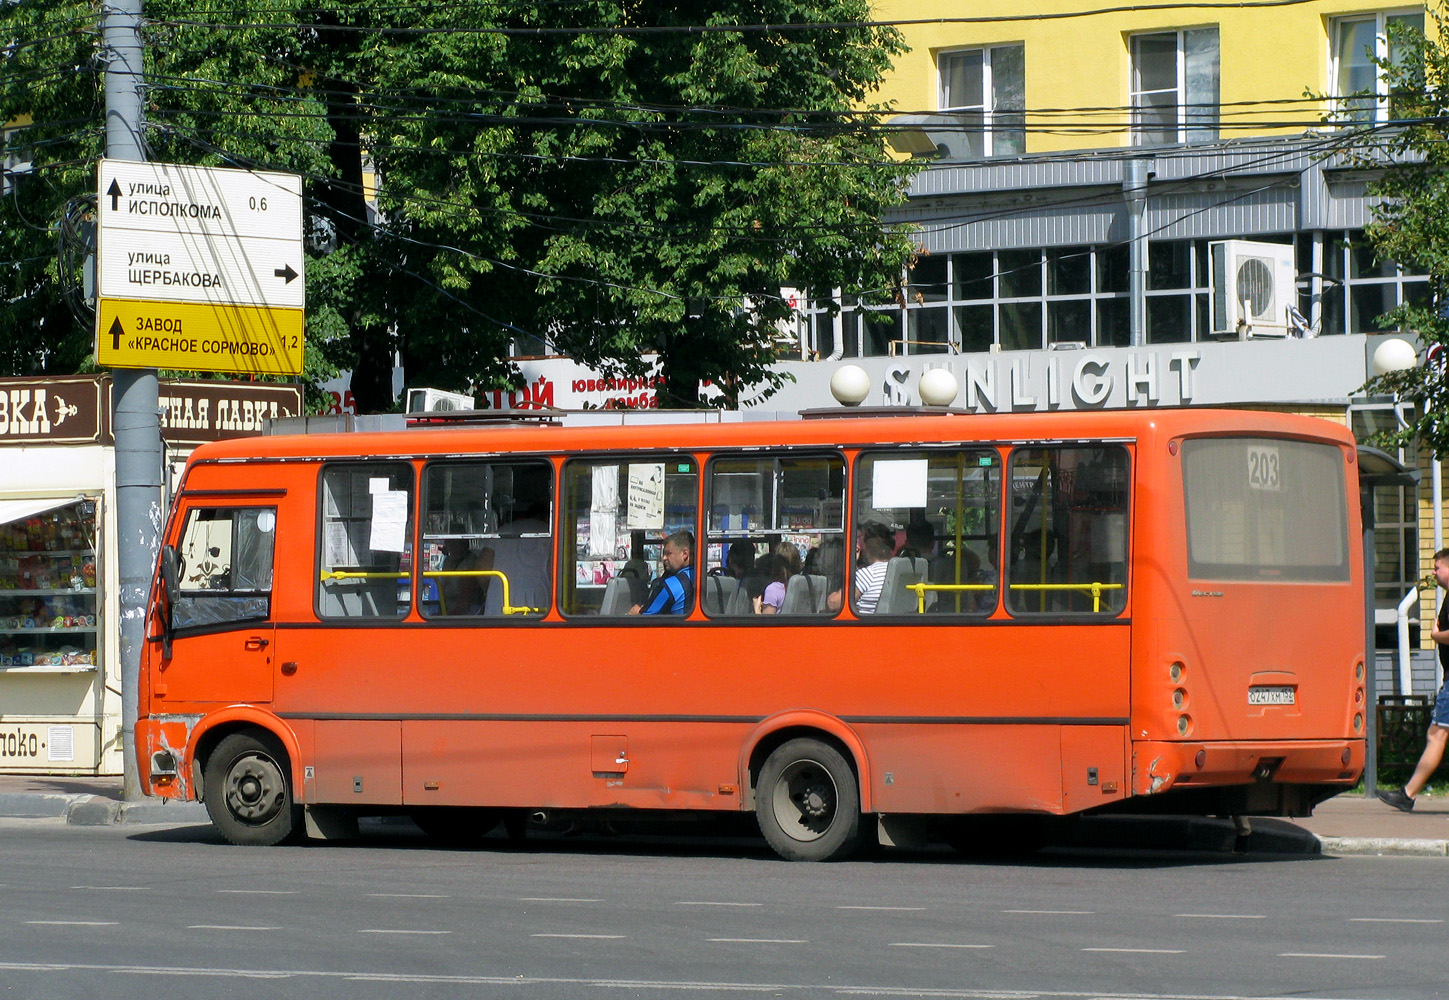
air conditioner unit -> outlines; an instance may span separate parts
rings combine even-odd
[[[472,410],[476,408],[475,398],[470,395],[431,388],[411,388],[407,390],[406,413],[451,411],[458,410]]]
[[[1212,270],[1212,336],[1241,339],[1262,338],[1282,338],[1290,335],[1289,309],[1297,304],[1295,250],[1294,245],[1235,240],[1210,243]]]

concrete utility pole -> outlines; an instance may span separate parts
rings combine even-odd
[[[118,369],[112,370],[117,509],[119,592],[116,610],[120,617],[120,650],[124,799],[132,800],[142,797],[134,751],[134,733],[138,712],[138,686],[141,654],[145,640],[145,609],[158,546],[161,515],[162,453],[158,408],[158,381],[155,369]],[[136,161],[145,161],[142,133],[144,89],[141,0],[106,0],[102,9],[107,158]]]

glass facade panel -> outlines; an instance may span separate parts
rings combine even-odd
[[[1001,298],[1031,297],[1041,295],[1041,253],[1035,250],[1013,250],[998,252],[998,270],[999,292]]]
[[[1003,350],[1018,350],[1039,349],[1043,348],[1042,315],[1042,305],[1038,302],[1004,303],[1000,306],[1000,342]]]

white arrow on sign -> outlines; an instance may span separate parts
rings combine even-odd
[[[117,229],[100,232],[97,275],[99,296],[105,298],[216,303],[294,308],[305,307],[305,281],[298,280],[303,263],[299,241],[250,237]]]
[[[301,177],[289,174],[102,159],[98,172],[99,222],[100,229],[130,229],[157,232],[181,232],[280,238],[302,242]]]

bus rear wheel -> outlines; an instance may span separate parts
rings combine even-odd
[[[246,733],[235,733],[224,738],[209,758],[204,771],[205,803],[210,818],[224,838],[234,844],[244,846],[270,846],[293,838],[302,831],[302,810],[295,802],[290,779],[290,765],[283,750],[273,739]]]
[[[755,797],[757,820],[767,842],[783,859],[795,861],[826,861],[846,858],[857,850],[861,818],[859,789],[853,769],[842,753],[832,746],[816,739],[800,738],[787,741],[769,755],[760,771]]]

